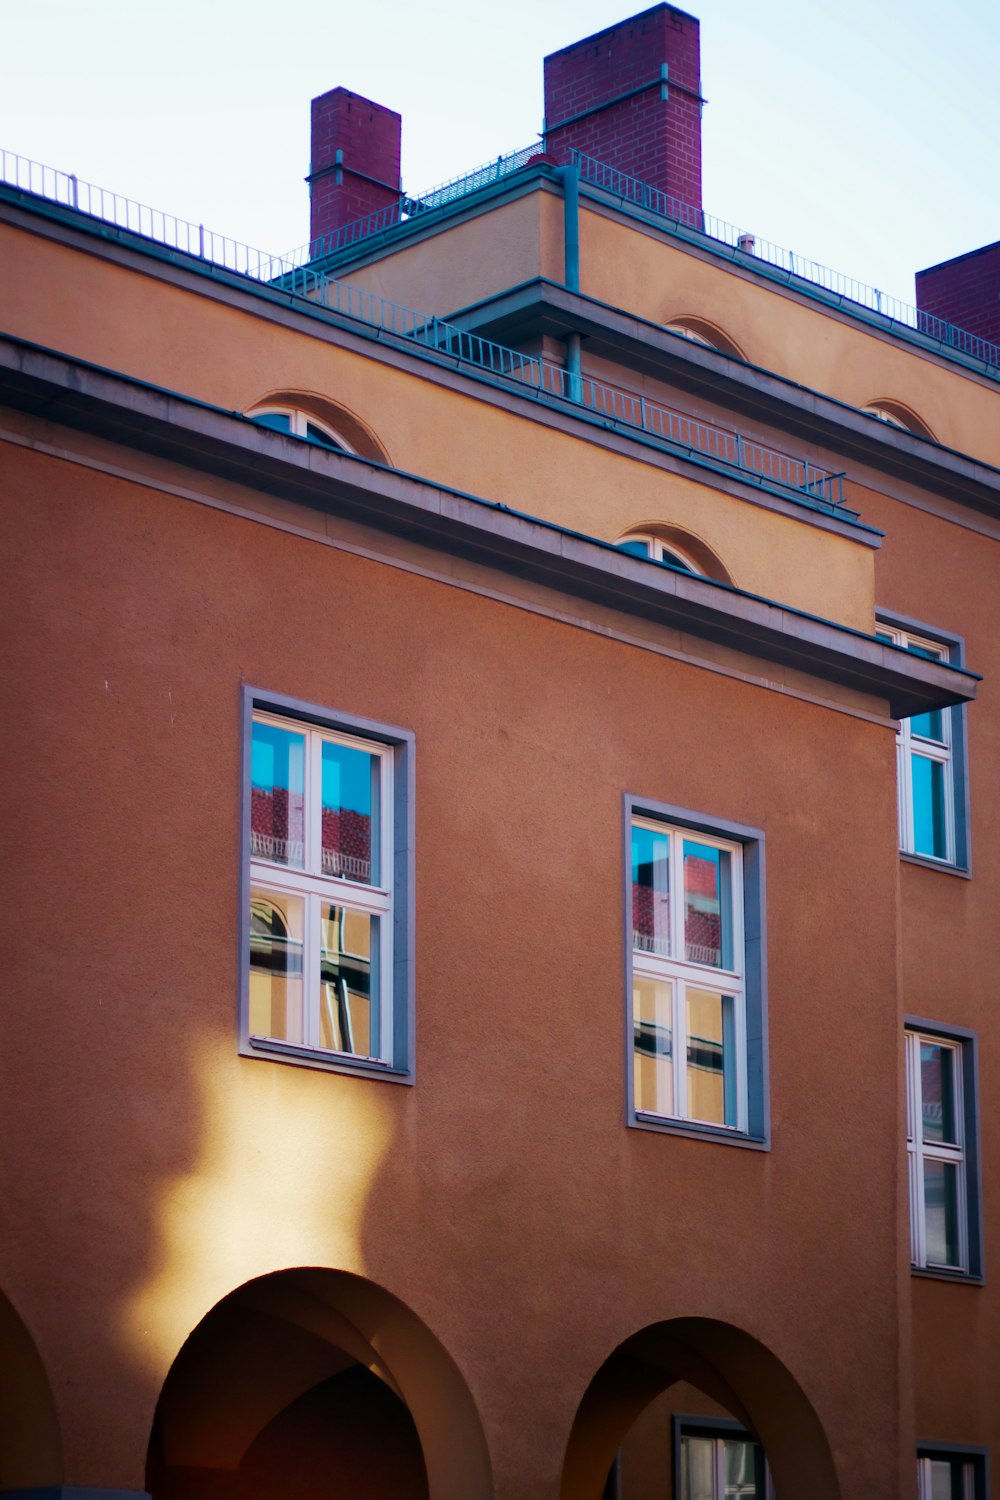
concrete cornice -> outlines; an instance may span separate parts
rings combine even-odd
[[[844,462],[855,461],[1000,519],[1000,469],[869,416],[859,409],[742,360],[687,339],[663,327],[546,280],[539,278],[449,315],[448,321],[500,342],[582,333],[592,354],[692,392],[781,429],[790,436],[828,445]]]
[[[685,633],[871,696],[899,718],[975,697],[977,676],[956,667],[917,657],[851,629],[716,582],[636,559],[611,545],[426,480],[275,432],[235,414],[9,337],[0,337],[0,404],[70,430],[74,429],[239,485],[421,542],[441,553],[463,557],[560,591],[563,595],[673,627]]]

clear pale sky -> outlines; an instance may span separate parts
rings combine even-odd
[[[0,58],[0,145],[276,253],[308,238],[309,99],[331,87],[344,85],[403,113],[403,187],[417,193],[534,139],[542,122],[542,56],[645,7],[631,0],[508,0],[489,6],[470,0],[299,0],[283,6],[272,0],[6,0]],[[915,270],[1000,238],[1000,0],[836,0],[693,0],[687,8],[701,20],[705,207],[713,214],[911,302]]]

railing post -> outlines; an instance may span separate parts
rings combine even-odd
[[[204,225],[200,223],[198,227],[199,231],[198,241],[199,239],[199,248],[198,253],[200,258],[205,259],[204,244]]]

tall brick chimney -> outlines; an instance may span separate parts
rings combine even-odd
[[[918,311],[946,321],[989,342],[1000,345],[1000,241],[964,254],[916,273],[916,303]]]
[[[396,203],[401,195],[400,175],[401,115],[344,88],[339,87],[311,100],[311,165],[309,177],[311,212],[311,237],[314,255],[323,254],[323,239],[346,224]]]
[[[701,112],[699,23],[697,19],[667,4],[660,4],[548,56],[544,61],[546,148],[558,161],[565,161],[573,147],[700,210],[702,205],[701,164]]]

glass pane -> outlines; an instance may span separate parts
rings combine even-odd
[[[662,546],[660,560],[664,565],[684,571],[688,573],[693,573],[694,571],[690,564],[682,557],[666,546]]]
[[[634,1035],[634,1081],[636,1110],[668,1116],[675,1114],[673,1066],[673,998],[671,984],[636,978],[633,989]]]
[[[635,825],[632,830],[632,909],[633,945],[636,950],[668,956],[670,952],[669,855],[669,835]]]
[[[709,1438],[683,1436],[681,1442],[681,1500],[716,1500],[714,1489],[714,1441]]]
[[[930,1483],[928,1500],[963,1500],[960,1484],[953,1482],[956,1467],[948,1459],[930,1459],[928,1463]]]
[[[715,967],[732,968],[732,940],[731,857],[729,853],[692,840],[685,840],[683,849],[685,898],[685,956],[690,961]]]
[[[911,734],[943,743],[945,738],[944,710],[937,709],[926,713],[914,716],[909,720]],[[907,646],[907,652],[928,660],[942,660],[945,656],[944,650],[922,646],[911,642]]]
[[[944,790],[944,764],[913,753],[911,757],[911,775],[913,804],[914,852],[942,859],[947,857]]]
[[[724,1497],[739,1497],[739,1500],[755,1500],[757,1492],[755,1468],[755,1444],[748,1440],[736,1439],[725,1439],[724,1443],[725,1461],[724,1467],[725,1479]]]
[[[303,1004],[303,950],[304,904],[302,898],[252,888],[250,901],[249,972],[249,1030],[252,1035],[278,1039],[300,1044],[305,1043]]]
[[[284,413],[266,413],[252,417],[254,422],[277,431],[291,433],[291,419],[289,415]]]
[[[733,1076],[732,997],[690,987],[686,989],[687,1033],[687,1114],[689,1118],[720,1124],[735,1125],[735,1084]]]
[[[269,723],[254,722],[252,737],[251,794],[251,852],[253,858],[299,868],[304,867],[305,849],[305,736]]]
[[[379,883],[377,826],[379,757],[356,748],[324,741],[322,747],[322,873],[363,883]]]
[[[955,1056],[954,1049],[928,1042],[920,1042],[922,1124],[924,1141],[957,1143],[954,1087],[954,1074]]]
[[[306,436],[311,441],[327,448],[342,451],[342,446],[324,430],[313,423],[306,422]]]
[[[320,995],[320,1047],[365,1057],[378,1056],[377,988],[372,959],[377,950],[379,919],[347,908],[324,904],[321,908]]]
[[[648,559],[650,555],[650,547],[648,542],[640,540],[631,540],[618,543],[618,549],[639,557]]]
[[[959,1170],[957,1164],[924,1157],[924,1191],[927,1261],[929,1265],[960,1266],[958,1194]]]

